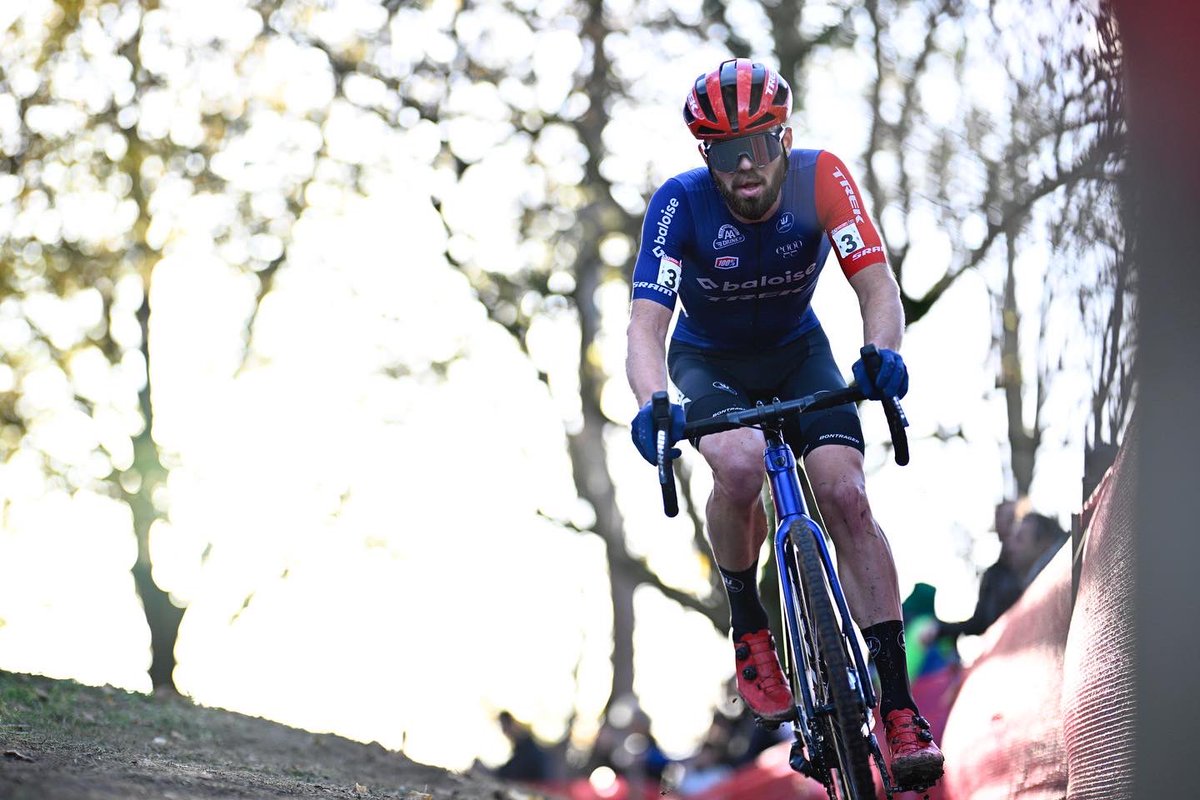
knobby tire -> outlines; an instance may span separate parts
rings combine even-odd
[[[817,649],[824,663],[824,676],[829,696],[817,698],[833,704],[832,732],[839,762],[836,766],[841,792],[845,800],[874,800],[876,793],[871,769],[868,746],[862,730],[864,720],[860,711],[860,694],[850,685],[848,657],[840,631],[821,557],[811,531],[803,520],[791,524],[789,537],[796,552],[797,566],[811,626],[815,629]],[[793,670],[797,661],[793,658]]]

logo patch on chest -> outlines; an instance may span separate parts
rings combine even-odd
[[[717,257],[714,264],[715,269],[724,270],[737,268],[739,264],[739,258],[735,256],[725,256],[723,257]]]
[[[777,232],[782,233],[789,231],[794,226],[795,218],[792,212],[784,212],[779,218],[776,223],[776,228]]]
[[[732,224],[727,223],[721,226],[713,243],[714,249],[722,249],[745,241],[745,236]]]
[[[786,258],[790,258],[796,256],[800,251],[803,245],[803,241],[798,239],[776,247],[775,253]]]

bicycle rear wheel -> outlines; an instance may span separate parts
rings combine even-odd
[[[850,661],[834,609],[828,581],[813,533],[805,521],[795,521],[790,527],[789,536],[796,555],[795,559],[810,630],[814,632],[816,655],[823,667],[817,681],[815,702],[820,707],[830,708],[829,727],[835,746],[837,764],[826,764],[835,774],[837,785],[844,800],[873,800],[876,796],[868,746],[864,735],[865,713],[858,689],[851,685]]]

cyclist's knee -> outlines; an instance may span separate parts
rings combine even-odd
[[[762,457],[761,445],[740,445],[735,442],[727,442],[725,446],[705,453],[713,472],[714,483],[717,491],[736,501],[748,502],[758,497],[762,489],[765,473]]]
[[[858,521],[867,522],[873,519],[863,483],[849,478],[844,478],[825,484],[816,490],[819,504],[823,513],[833,513],[852,525]]]

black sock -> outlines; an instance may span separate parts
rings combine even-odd
[[[903,624],[899,619],[878,623],[862,630],[871,658],[875,663],[881,686],[880,715],[886,719],[887,714],[894,710],[907,708],[915,712],[917,708],[912,697],[908,678]]]
[[[733,638],[736,642],[742,635],[767,628],[769,623],[768,618],[759,598],[757,586],[757,561],[744,571],[730,571],[717,565],[723,578],[730,607]]]

